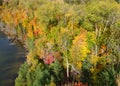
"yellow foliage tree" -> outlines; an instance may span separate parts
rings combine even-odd
[[[72,47],[71,47],[70,51],[70,55],[71,59],[70,57],[71,62],[76,69],[79,70],[81,69],[82,65],[82,61],[84,61],[88,54],[89,52],[90,54],[90,50],[88,49],[87,38],[87,31],[83,30],[82,30],[79,35],[74,38]]]

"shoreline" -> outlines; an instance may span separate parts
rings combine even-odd
[[[18,45],[21,45],[21,47],[25,48],[28,53],[27,45],[25,43],[24,40],[16,35],[16,32],[15,29],[11,29],[9,26],[6,25],[2,21],[0,21],[0,31],[3,32],[6,36],[11,41],[11,45],[18,44]],[[9,29],[10,29],[10,30]],[[10,31],[10,32],[9,32]]]
[[[0,41],[1,44],[0,49],[1,53],[0,51],[0,58],[1,56],[0,61],[0,68],[1,66],[0,71],[1,76],[0,79],[0,86],[13,86],[15,85],[15,81],[18,76],[18,73],[21,66],[25,61],[26,63],[26,56],[27,52],[25,48],[18,42],[16,41],[15,43],[15,39],[9,37],[9,39],[7,34],[6,34],[0,29],[1,38]]]

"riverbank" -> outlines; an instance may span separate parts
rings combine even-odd
[[[21,65],[22,64],[24,63],[26,54],[26,50],[20,45],[19,44],[15,44],[13,45],[10,38],[9,40],[6,35],[2,32],[0,30],[0,86],[15,86],[15,80],[18,75],[18,72]],[[0,28],[1,30],[1,26]]]
[[[6,36],[7,34],[7,38],[11,41],[11,44],[16,44],[17,42],[17,44],[22,46],[23,47],[27,50],[27,46],[23,38],[20,37],[22,36],[17,36],[17,34],[15,28],[12,28],[7,25],[5,25],[1,20],[0,25],[0,31],[2,31]]]

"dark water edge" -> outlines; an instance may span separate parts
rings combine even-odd
[[[8,39],[6,35],[2,32],[0,30],[0,86],[15,86],[14,83],[15,79],[17,76],[18,71],[21,64],[25,61],[25,57],[26,51],[21,45],[17,44],[13,45],[15,44],[11,43],[11,40]]]

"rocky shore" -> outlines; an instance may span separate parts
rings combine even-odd
[[[17,36],[17,33],[15,29],[13,28],[15,27],[12,28],[5,24],[1,21],[0,24],[0,31],[4,32],[4,34],[6,34],[8,38],[11,42],[12,44],[16,44],[16,43],[23,46],[23,47],[27,49],[27,46],[25,41],[22,36]]]

